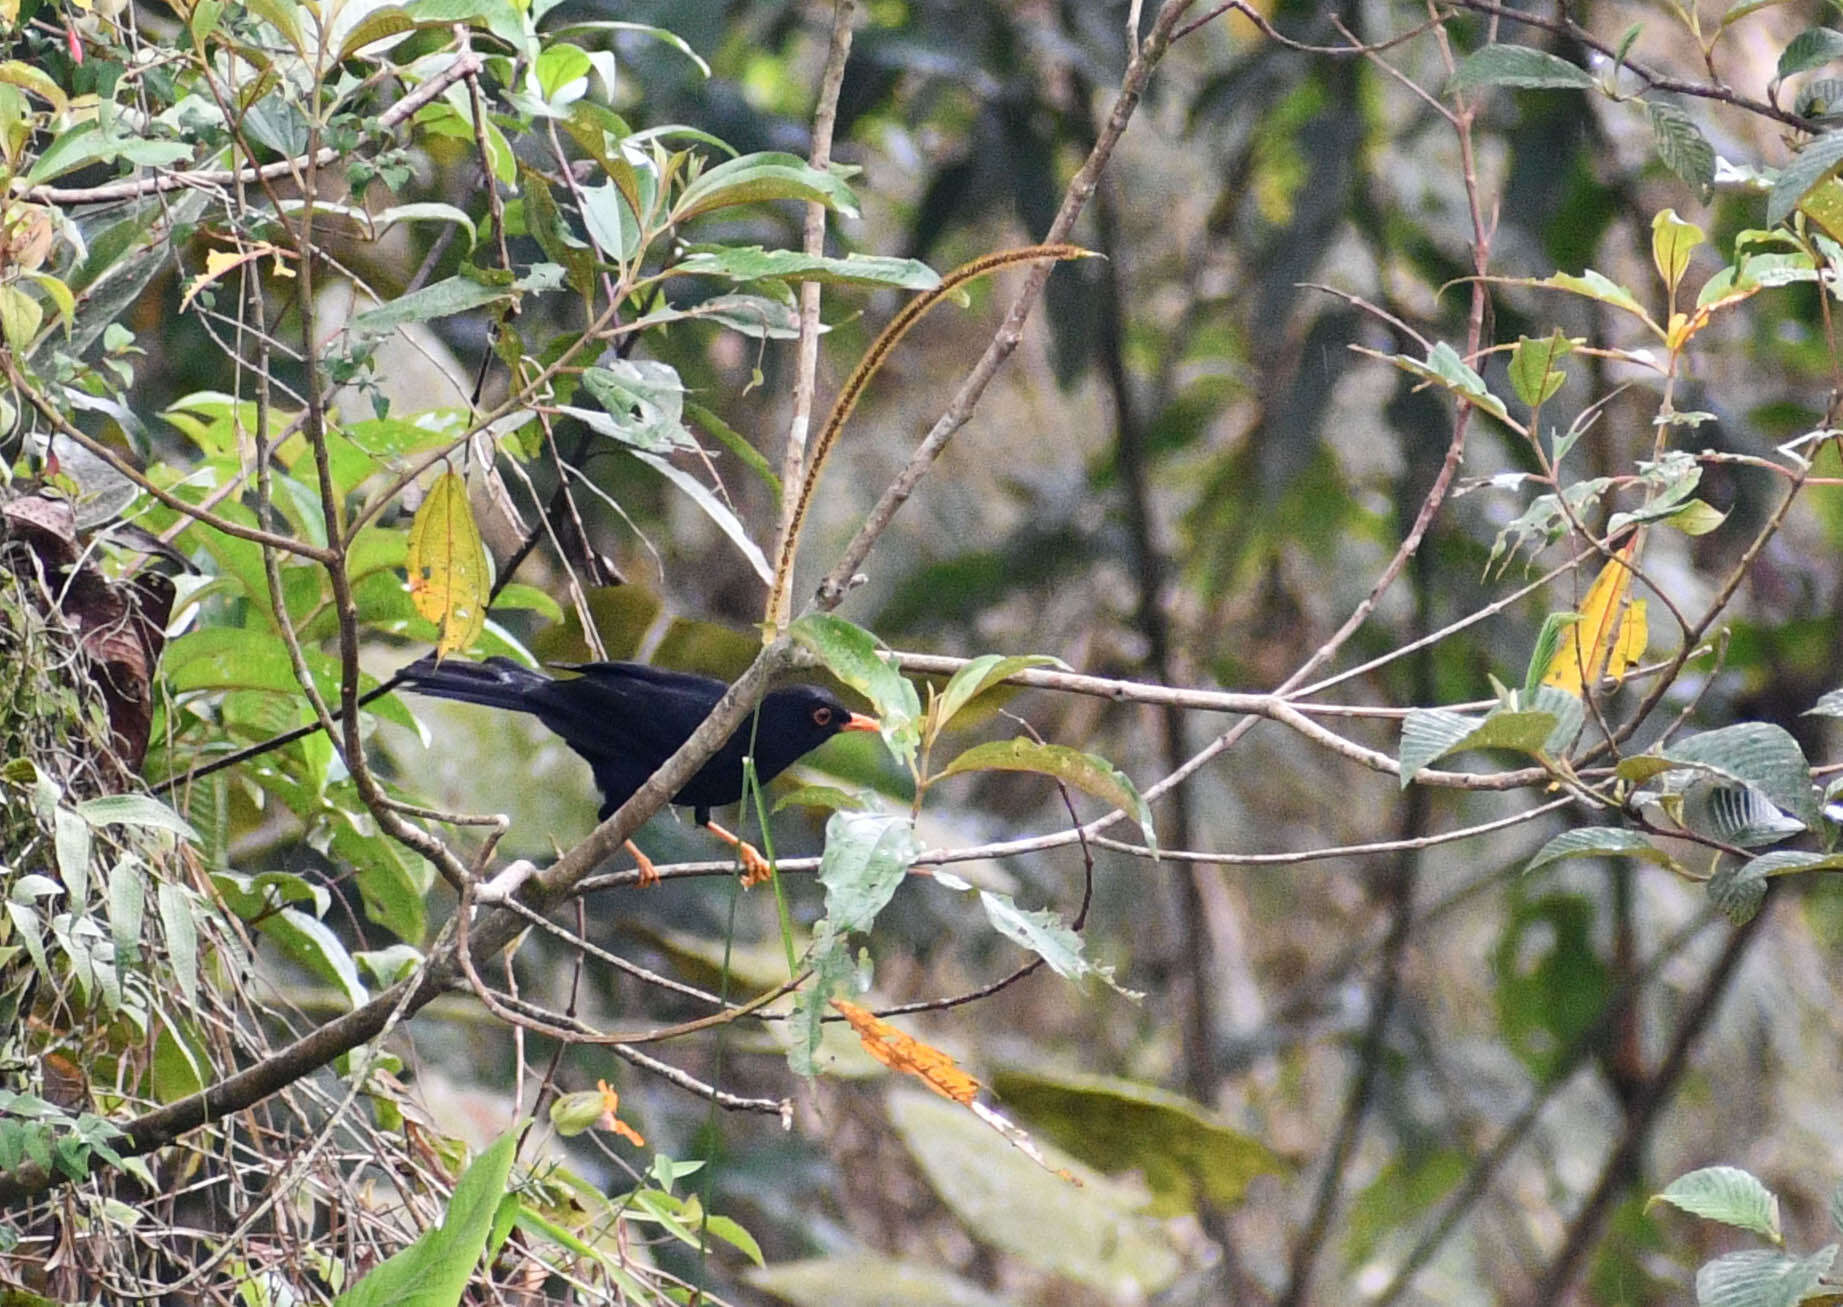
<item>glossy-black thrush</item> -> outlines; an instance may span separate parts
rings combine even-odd
[[[502,656],[477,663],[426,656],[398,672],[399,683],[422,694],[534,715],[589,763],[604,800],[598,816],[605,821],[691,736],[728,688],[723,681],[624,661],[555,665],[579,674],[566,680],[549,677]],[[753,750],[756,774],[764,785],[805,754],[840,732],[879,730],[876,719],[852,711],[823,689],[802,685],[771,691],[761,702],[757,720],[744,723],[671,800],[693,809],[696,821],[739,850],[747,884],[765,877],[768,866],[757,850],[712,820],[711,809],[740,800],[744,786],[743,758]],[[649,860],[629,841],[627,847],[641,868],[643,883],[658,879]]]

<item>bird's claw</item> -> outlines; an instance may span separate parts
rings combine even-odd
[[[626,850],[635,861],[638,872],[637,886],[650,887],[660,883],[661,877],[656,867],[649,857],[640,850],[630,839],[625,845]]]
[[[742,867],[741,884],[745,889],[770,880],[773,874],[773,868],[767,859],[752,845],[744,841],[737,844],[737,853]]]

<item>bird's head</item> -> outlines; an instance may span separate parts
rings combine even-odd
[[[880,731],[880,723],[874,718],[851,710],[825,690],[811,686],[796,686],[774,691],[763,699],[754,738],[758,772],[766,781],[805,754],[842,731]]]

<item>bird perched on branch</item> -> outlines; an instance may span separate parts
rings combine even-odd
[[[580,674],[568,679],[555,679],[499,656],[480,663],[450,660],[437,663],[431,654],[402,669],[395,678],[403,687],[426,695],[534,715],[589,763],[604,800],[598,817],[605,821],[691,736],[728,688],[724,681],[622,661],[555,665]],[[744,723],[671,800],[693,809],[696,821],[737,849],[748,885],[768,876],[768,863],[756,849],[711,819],[711,809],[740,800],[744,787],[743,758],[752,751],[758,780],[765,785],[805,754],[840,732],[879,730],[876,719],[852,711],[824,690],[804,685],[775,690],[763,697],[756,720]],[[626,847],[639,865],[643,884],[658,880],[650,860],[629,840]]]

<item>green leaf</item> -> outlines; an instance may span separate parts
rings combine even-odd
[[[813,168],[807,161],[793,154],[767,152],[742,156],[711,167],[684,189],[671,215],[672,222],[681,223],[714,209],[774,200],[796,200],[816,202],[849,219],[859,216],[855,198],[840,176],[840,170],[822,171]]]
[[[1441,758],[1463,750],[1493,748],[1507,749],[1533,756],[1541,755],[1561,719],[1553,711],[1495,709],[1481,719],[1442,709],[1412,709],[1404,721],[1398,757],[1401,787],[1405,789],[1419,771]]]
[[[1654,264],[1666,285],[1673,293],[1687,269],[1694,251],[1705,240],[1702,229],[1679,218],[1673,208],[1665,208],[1655,215],[1652,224],[1652,249]]]
[[[188,1005],[196,1001],[199,968],[198,935],[192,900],[182,887],[162,881],[157,887],[156,901],[168,955],[181,996]]]
[[[25,355],[42,324],[43,309],[36,300],[17,285],[0,285],[0,343],[4,343],[16,355]]]
[[[1523,691],[1525,696],[1532,696],[1538,693],[1542,680],[1547,673],[1561,645],[1562,632],[1580,620],[1580,614],[1571,612],[1552,612],[1546,616],[1533,647],[1526,669]]]
[[[1706,203],[1713,197],[1716,156],[1712,146],[1689,115],[1674,105],[1659,101],[1645,100],[1644,104],[1653,134],[1653,146],[1660,160],[1693,190],[1699,202]]]
[[[938,780],[962,773],[989,770],[1024,771],[1049,776],[1095,797],[1133,817],[1139,823],[1148,847],[1156,854],[1158,845],[1150,808],[1127,776],[1102,757],[1065,746],[1044,744],[1021,736],[1007,741],[993,741],[974,746],[959,755],[932,779]]]
[[[1787,3],[1787,0],[1736,0],[1725,12],[1720,20],[1720,27],[1723,29],[1735,22],[1767,8],[1780,4]]]
[[[1001,1070],[992,1079],[993,1092],[1009,1107],[1014,1108],[1057,1145],[1106,1173],[1141,1173],[1155,1197],[1149,1215],[1174,1216],[1195,1212],[1203,1202],[1232,1208],[1245,1200],[1249,1184],[1260,1175],[1286,1175],[1292,1168],[1266,1146],[1197,1102],[1155,1087],[1127,1079],[1021,1070]]]
[[[488,305],[510,301],[514,296],[510,288],[490,285],[467,277],[455,276],[432,284],[355,315],[350,322],[351,330],[362,333],[385,333],[405,324],[424,322],[478,309]]]
[[[1447,87],[1448,93],[1486,86],[1506,86],[1530,89],[1592,89],[1598,84],[1590,73],[1558,56],[1528,46],[1493,44],[1479,49],[1461,61]]]
[[[1782,169],[1774,183],[1768,197],[1767,222],[1770,227],[1786,221],[1810,191],[1834,173],[1843,161],[1843,132],[1833,132],[1818,137],[1808,143],[1791,162]]]
[[[1050,666],[1065,671],[1069,668],[1062,660],[1048,655],[1003,656],[989,653],[973,659],[955,673],[931,704],[928,713],[927,736],[931,742],[952,725],[954,719],[980,696],[1019,672],[1038,667]]]
[[[820,1069],[817,1057],[831,998],[842,991],[859,989],[860,977],[843,937],[822,920],[815,934],[807,961],[813,975],[795,997],[794,1008],[788,1022],[788,1064],[795,1074],[809,1078],[816,1076]]]
[[[457,1183],[441,1223],[373,1269],[335,1301],[336,1307],[456,1307],[473,1276],[507,1194],[507,1187],[520,1133],[516,1128],[505,1133],[473,1161]]]
[[[1082,1297],[1102,1301],[1151,1301],[1180,1279],[1188,1266],[1172,1231],[1144,1214],[1144,1187],[1110,1181],[1049,1144],[1043,1147],[1046,1165],[1038,1165],[1018,1151],[997,1145],[990,1129],[959,1105],[923,1091],[901,1091],[890,1095],[887,1114],[933,1190],[966,1230],[977,1231],[981,1242],[1015,1256],[1025,1264],[1089,1289]],[[1067,1169],[1078,1175],[1080,1184],[1072,1184],[1055,1173]]]
[[[431,201],[424,201],[392,206],[368,217],[379,236],[398,223],[438,222],[456,225],[464,228],[468,238],[466,249],[471,250],[477,238],[476,226],[470,216],[463,210],[451,204]]]
[[[1661,335],[1661,330],[1651,320],[1637,299],[1627,290],[1597,271],[1587,268],[1581,275],[1559,272],[1544,278],[1504,278],[1503,284],[1527,286],[1533,288],[1554,289],[1582,296],[1615,307],[1639,317]]]
[[[1663,522],[1692,537],[1710,533],[1726,521],[1727,514],[1699,499],[1692,499],[1680,508],[1662,518]]]
[[[694,320],[716,322],[752,339],[781,340],[797,338],[800,330],[798,310],[794,305],[781,299],[759,294],[731,293],[707,298],[683,310],[672,309],[647,317],[646,323]],[[818,330],[823,333],[830,329],[821,323]]]
[[[767,279],[858,285],[920,291],[931,290],[940,284],[939,274],[919,260],[852,253],[842,257],[811,255],[789,249],[767,250],[760,246],[708,246],[696,248],[671,270],[675,274],[718,276],[739,282]]]
[[[640,449],[661,453],[698,447],[683,423],[685,389],[677,371],[669,365],[649,360],[612,359],[581,373],[581,387],[602,407],[602,412],[571,407],[563,410],[600,433]]]
[[[1833,118],[1843,104],[1843,79],[1833,77],[1813,78],[1802,85],[1794,101],[1793,112],[1800,116],[1824,121]]]
[[[292,959],[318,978],[336,986],[354,1009],[368,1001],[370,996],[348,951],[335,933],[318,918],[294,908],[288,907],[255,919],[255,925],[262,934],[271,939]]]
[[[294,903],[310,904],[314,916],[323,916],[331,903],[330,893],[323,887],[315,885],[295,873],[271,872],[250,875],[228,872],[215,872],[210,875],[213,885],[229,910],[244,921],[254,922]]]
[[[1560,361],[1575,349],[1578,342],[1567,337],[1557,328],[1548,337],[1537,340],[1521,336],[1513,351],[1509,367],[1509,375],[1514,389],[1525,405],[1535,408],[1553,396],[1566,381],[1566,375],[1558,366]]]
[[[1833,1244],[1804,1259],[1773,1250],[1755,1249],[1727,1254],[1701,1266],[1696,1277],[1696,1300],[1699,1307],[1795,1307],[1821,1285],[1834,1260],[1838,1245]]]
[[[1456,394],[1482,410],[1508,423],[1510,418],[1503,401],[1488,390],[1482,378],[1445,341],[1433,345],[1426,362],[1404,354],[1390,356],[1364,351]]]
[[[1669,761],[1690,764],[1757,789],[1769,801],[1810,828],[1816,828],[1821,820],[1807,760],[1793,737],[1782,728],[1769,723],[1753,722],[1713,730],[1690,737],[1654,755]]]
[[[1843,57],[1843,32],[1823,27],[1813,27],[1805,30],[1791,40],[1783,49],[1778,61],[1776,77],[1780,79],[1810,70]]]
[[[772,811],[777,813],[788,807],[800,807],[819,808],[831,811],[869,811],[871,806],[863,796],[851,793],[834,786],[818,785],[807,785],[780,796],[773,806]]]
[[[818,880],[825,888],[825,916],[839,935],[867,931],[890,900],[923,850],[910,818],[891,814],[839,811],[828,820]]]
[[[714,1213],[705,1217],[703,1227],[704,1232],[724,1241],[739,1250],[759,1267],[766,1267],[765,1259],[758,1242],[750,1232],[733,1218]]]
[[[992,891],[980,891],[980,901],[989,921],[1000,933],[1039,957],[1054,971],[1067,979],[1080,981],[1092,976],[1122,995],[1136,1000],[1143,996],[1122,986],[1115,980],[1114,967],[1096,965],[1085,956],[1083,939],[1056,914],[1046,910],[1022,910],[1009,895]]]
[[[92,846],[91,828],[80,816],[70,809],[61,805],[54,810],[54,851],[59,873],[75,910],[80,914],[86,909],[89,883],[89,862]]]
[[[1819,715],[1837,717],[1843,717],[1843,688],[1824,693],[1811,709],[1807,710],[1805,715]]]
[[[873,635],[847,620],[828,613],[810,613],[795,621],[788,632],[795,643],[812,652],[833,675],[869,700],[879,721],[883,738],[892,751],[912,765],[919,742],[920,700],[914,687],[878,649]]]
[[[1616,827],[1585,827],[1564,832],[1549,840],[1527,865],[1526,871],[1533,871],[1552,863],[1572,858],[1630,856],[1668,868],[1676,869],[1676,861],[1638,832]]]
[[[1755,916],[1764,900],[1766,889],[1765,878],[1753,872],[1750,864],[1740,866],[1728,865],[1719,869],[1707,881],[1706,892],[1711,905],[1737,926],[1744,924]]]
[[[123,855],[109,873],[107,883],[111,936],[118,962],[131,962],[138,959],[141,949],[141,939],[150,884],[140,861],[131,855]]]
[[[92,826],[125,825],[147,828],[163,829],[177,833],[189,842],[198,843],[200,838],[194,828],[164,803],[150,795],[123,794],[101,796],[76,804],[76,812]]]
[[[182,143],[151,138],[113,137],[106,134],[99,121],[93,120],[56,133],[19,183],[27,187],[45,184],[66,173],[94,164],[118,159],[149,166],[164,166],[191,159],[192,147]]]
[[[734,455],[759,477],[767,487],[771,498],[778,502],[782,493],[781,482],[766,458],[717,414],[704,406],[688,402],[685,406],[685,414]]]
[[[1724,842],[1750,848],[1780,842],[1805,830],[1804,824],[1784,814],[1756,790],[1744,785],[1716,782],[1708,782],[1691,786],[1680,819],[1691,829],[1705,832]]]

